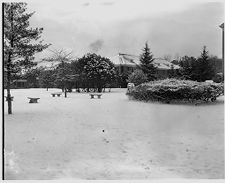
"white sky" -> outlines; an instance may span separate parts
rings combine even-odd
[[[169,0],[165,1],[159,0],[155,1],[145,0],[99,0],[74,0],[56,1],[55,0],[53,4],[51,0],[43,1],[31,1],[30,7],[33,9],[38,10],[39,18],[40,19],[48,17],[50,19],[56,20],[60,22],[68,21],[70,22],[75,19],[79,20],[94,21],[104,23],[124,20],[128,20],[139,17],[158,16],[156,15],[165,14],[171,12],[181,11],[187,8],[187,6],[192,4],[194,1],[186,1],[178,0],[180,1]]]
[[[224,21],[224,5],[222,1],[192,0],[98,0],[63,0],[59,1],[49,0],[28,0],[28,11],[34,11],[36,12],[31,19],[31,25],[34,27],[44,27],[44,32],[42,38],[48,43],[52,43],[51,49],[58,49],[63,48],[69,50],[73,50],[74,56],[81,56],[90,51],[95,51],[104,56],[111,56],[115,55],[119,52],[123,52],[133,54],[140,54],[145,42],[148,41],[151,49],[155,57],[162,57],[169,53],[173,58],[177,53],[181,56],[185,55],[194,56],[198,56],[203,46],[206,45],[210,53],[214,55],[221,56],[221,30],[218,26]],[[47,54],[46,51],[37,57],[41,57]]]

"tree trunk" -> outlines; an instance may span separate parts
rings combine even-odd
[[[48,87],[46,88],[47,90],[48,92]]]
[[[64,90],[65,98],[67,98],[67,89],[65,87]]]
[[[12,114],[12,101],[10,100],[12,100],[10,92],[10,88],[7,87],[7,95],[8,109],[8,114]]]
[[[12,114],[12,103],[11,98],[12,100],[11,96],[10,89],[11,73],[10,68],[11,58],[11,54],[9,54],[9,56],[7,66],[7,95],[8,109],[8,114]]]
[[[12,59],[11,61],[12,57],[11,59],[12,55],[12,52],[10,51],[8,55],[7,70],[7,94],[8,110],[8,114],[12,114],[12,100],[10,91],[11,87],[11,75],[12,63],[11,65]],[[12,49],[13,47],[13,38],[14,40],[13,33],[13,7],[11,7],[10,16],[11,16],[10,20],[12,21],[10,23],[12,31],[11,34],[12,34],[10,40],[10,45]]]
[[[98,92],[101,93],[102,91],[102,87],[98,87]]]

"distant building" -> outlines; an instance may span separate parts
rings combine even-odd
[[[140,67],[140,63],[139,56],[127,54],[119,53],[118,55],[111,58],[110,59],[114,64],[118,71],[120,75],[121,74],[129,72],[133,72],[136,69]],[[157,73],[156,74],[157,78],[161,79],[166,78],[169,76],[169,72],[172,68],[176,71],[175,72],[180,68],[179,66],[167,61],[167,60],[159,58],[155,58],[153,62],[153,63],[157,69]]]

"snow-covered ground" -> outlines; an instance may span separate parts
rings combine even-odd
[[[88,93],[68,93],[68,98],[51,96],[52,91],[61,91],[57,89],[23,89],[11,90],[14,97],[13,106],[13,115],[7,115],[7,106],[5,101],[5,179],[139,179],[162,178],[224,178],[224,138],[223,97],[218,98],[217,102],[206,105],[170,104],[150,103],[128,100],[124,89],[112,89],[112,93],[103,93],[102,99],[91,99]],[[38,104],[29,104],[27,97],[41,97]]]

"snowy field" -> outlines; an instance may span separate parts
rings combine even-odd
[[[124,89],[112,89],[112,93],[103,93],[102,99],[91,99],[88,93],[68,93],[68,98],[60,97],[52,97],[50,93],[61,90],[55,89],[22,89],[12,90],[13,102],[13,115],[7,115],[7,106],[5,101],[5,179],[139,179],[162,178],[224,178],[224,138],[223,97],[218,98],[217,102],[207,105],[203,104],[198,106],[193,105],[149,103],[128,100]],[[38,104],[29,104],[27,97],[41,97]]]

